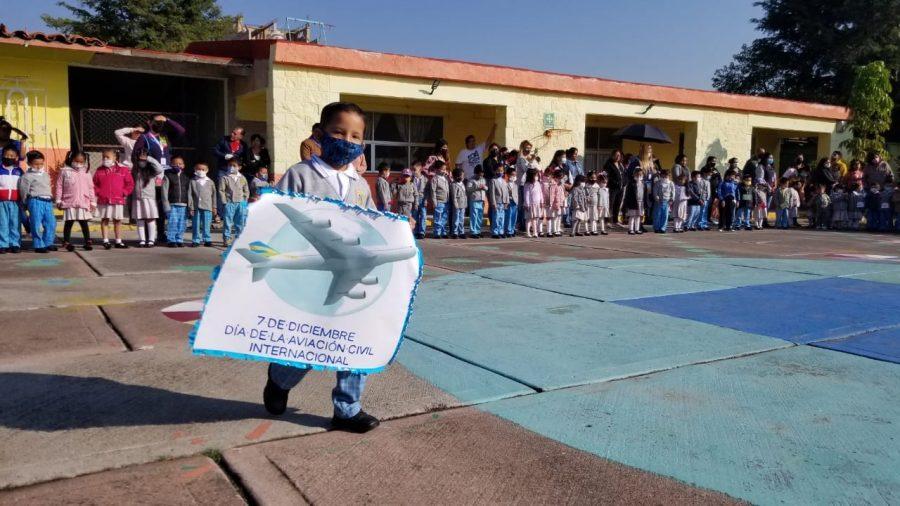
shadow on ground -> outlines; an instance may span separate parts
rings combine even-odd
[[[121,383],[102,378],[14,372],[0,374],[0,426],[24,430],[47,431],[60,431],[74,429],[150,425],[170,425],[230,421],[266,417],[262,404],[193,395],[146,386]],[[331,420],[322,416],[292,412],[290,408],[279,420],[311,427],[327,427]]]

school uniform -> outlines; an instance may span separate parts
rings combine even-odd
[[[832,204],[831,227],[840,230],[846,228],[848,220],[848,194],[842,190],[836,190],[831,195]]]
[[[702,230],[709,230],[709,223],[710,207],[713,200],[712,189],[710,179],[701,177],[699,184],[701,204],[700,214],[696,226]]]
[[[626,185],[625,191],[625,195],[623,199],[623,205],[626,211],[626,215],[629,217],[641,217],[644,213],[644,187],[643,183],[632,178]]]
[[[725,180],[718,186],[718,197],[721,203],[720,230],[730,231],[734,229],[735,201],[737,197],[737,193],[738,189],[737,184],[730,180]]]
[[[56,219],[53,213],[53,199],[49,174],[45,171],[40,171],[30,168],[18,179],[18,193],[20,200],[28,209],[34,250],[54,249]]]
[[[208,177],[196,177],[191,181],[188,197],[188,208],[192,213],[192,244],[199,245],[202,241],[205,245],[211,242],[210,228],[212,219],[212,214],[213,210],[217,209],[218,192],[212,179]]]
[[[382,212],[390,211],[391,195],[391,189],[390,182],[385,178],[379,176],[376,181],[376,201],[377,209]]]
[[[398,206],[398,214],[409,217],[412,217],[413,209],[418,201],[418,196],[415,184],[411,180],[404,184],[399,184],[396,188],[396,198]]]
[[[599,218],[598,201],[598,196],[600,188],[598,183],[586,185],[585,189],[586,199],[586,220],[591,224],[593,224],[594,230],[596,232],[596,223]]]
[[[277,190],[288,193],[302,193],[318,197],[342,200],[346,203],[369,209],[374,207],[367,182],[358,173],[352,164],[343,171],[338,172],[317,156],[313,156],[310,160],[300,162],[289,168],[276,185]],[[360,399],[365,386],[366,374],[338,371],[335,389],[331,390],[335,417],[343,419],[352,418],[360,412]],[[298,384],[306,376],[310,369],[277,364],[269,364],[268,378],[281,389],[289,390]]]
[[[793,189],[784,187],[786,188],[779,188],[774,192],[772,204],[776,211],[776,228],[786,229],[790,227],[789,211],[792,205],[794,199],[792,194]]]
[[[831,200],[827,193],[823,193],[816,195],[813,200],[813,208],[816,214],[816,223],[819,229],[826,229],[831,221]]]
[[[426,189],[428,184],[428,178],[423,174],[413,174],[412,181],[416,191],[416,201],[413,209],[413,213],[416,223],[414,233],[418,238],[424,238],[426,233],[427,221]]]
[[[133,174],[134,186],[132,196],[132,212],[131,217],[136,220],[155,220],[159,218],[159,214],[156,197],[156,177],[164,172],[164,167],[158,161],[153,158],[148,158],[147,162],[153,169],[154,175],[147,178],[144,177],[141,170],[136,163],[132,170]]]
[[[893,227],[893,221],[892,200],[896,189],[886,187],[881,190],[880,195],[881,198],[879,206],[879,231],[884,232],[891,230]]]
[[[688,196],[684,185],[675,185],[672,209],[674,224],[674,230],[680,232],[684,230],[684,224],[687,219]]]
[[[665,232],[668,223],[669,213],[669,205],[673,198],[675,189],[674,184],[670,179],[658,178],[653,185],[652,190],[654,206],[653,213],[653,224],[655,232]]]
[[[704,200],[701,195],[701,182],[696,180],[691,180],[685,187],[685,191],[687,199],[687,219],[685,225],[686,230],[696,230],[699,228],[700,216]]]
[[[449,208],[448,200],[449,198],[450,182],[447,176],[441,173],[433,175],[429,181],[426,190],[427,198],[431,202],[433,209],[433,218],[434,238],[446,238],[448,234],[447,227]]]
[[[18,184],[20,179],[24,174],[20,167],[16,166],[6,167],[0,166],[0,251],[4,252],[8,249],[18,252],[21,245],[20,226],[20,213]]]
[[[851,191],[848,198],[848,217],[850,229],[857,230],[864,214],[865,210],[866,197],[867,193],[864,189],[860,189]]]
[[[523,203],[525,211],[524,216],[526,220],[536,219],[540,219],[544,217],[544,200],[542,188],[540,183],[526,183],[523,187]]]
[[[451,226],[451,237],[465,237],[465,228],[464,226],[465,214],[468,202],[466,195],[466,191],[465,182],[461,181],[453,181],[450,186],[450,197],[449,201],[451,205],[451,215],[452,219]]]
[[[874,190],[870,188],[865,199],[865,203],[867,226],[867,230],[872,231],[877,231],[880,229],[881,205],[881,190]]]
[[[101,166],[94,173],[93,180],[97,202],[97,213],[100,219],[119,221],[125,219],[125,203],[134,190],[135,183],[131,173],[131,169],[123,164],[117,164],[110,167]]]
[[[507,237],[514,237],[516,234],[516,227],[518,219],[519,197],[519,187],[517,183],[507,180],[507,184],[509,199],[505,212],[504,219]]]
[[[259,199],[262,193],[267,189],[271,187],[271,185],[268,180],[261,179],[257,177],[253,177],[250,181],[249,185],[250,191],[250,202],[254,202]]]
[[[580,226],[583,224],[587,217],[588,200],[586,188],[583,186],[579,185],[574,187],[570,193],[571,212],[573,220],[571,235],[580,234]]]
[[[484,177],[479,177],[470,179],[467,184],[470,233],[474,236],[480,236],[483,219],[483,209],[486,192],[488,187],[487,182]]]
[[[488,197],[490,208],[491,231],[492,237],[497,238],[505,235],[506,228],[504,219],[505,219],[506,206],[509,201],[509,187],[502,176],[491,179],[488,188]]]
[[[165,172],[162,187],[162,196],[163,210],[167,218],[166,239],[171,244],[183,244],[183,238],[186,228],[186,220],[188,197],[190,190],[191,180],[184,170],[170,169]]]
[[[220,178],[218,187],[220,207],[224,209],[224,218],[223,239],[226,243],[241,234],[246,220],[248,199],[250,194],[249,187],[245,177],[239,173],[225,175]]]
[[[751,222],[752,213],[758,204],[758,197],[755,188],[751,185],[742,185],[738,186],[737,211],[737,221],[735,228],[739,229],[743,226],[748,230],[752,229]]]
[[[597,192],[597,216],[600,221],[607,219],[611,217],[610,206],[611,197],[609,187],[598,187]]]

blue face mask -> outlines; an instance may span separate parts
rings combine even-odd
[[[364,153],[364,149],[363,145],[332,137],[325,133],[320,140],[322,151],[321,158],[326,162],[333,167],[339,167],[347,165]]]

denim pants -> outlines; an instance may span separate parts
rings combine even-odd
[[[194,212],[192,220],[192,242],[197,245],[201,242],[211,242],[210,228],[212,217],[212,211],[199,209]]]
[[[893,214],[890,209],[880,209],[879,226],[880,224],[879,230],[883,232],[889,231],[893,229],[892,222]]]
[[[505,235],[505,231],[506,229],[504,224],[505,212],[505,206],[502,204],[497,204],[492,207],[490,212],[491,230],[492,236],[498,236]]]
[[[427,207],[424,199],[419,201],[413,212],[413,217],[416,223],[414,231],[414,235],[423,235],[426,233]]]
[[[737,222],[735,228],[745,227],[747,228],[751,228],[751,217],[752,209],[748,207],[740,207],[737,212]]]
[[[653,222],[654,230],[659,231],[665,231],[667,227],[669,212],[669,205],[668,201],[662,202],[663,201],[654,203],[653,218]]]
[[[355,416],[361,411],[360,399],[365,387],[366,379],[365,374],[340,371],[336,373],[337,378],[336,385],[332,392],[332,399],[335,417],[347,419]],[[271,363],[268,370],[269,378],[280,388],[288,391],[301,382],[311,369],[305,368],[299,368]]]
[[[449,210],[449,205],[445,202],[439,202],[434,204],[433,225],[433,231],[434,237],[440,237],[447,236],[448,232],[447,229],[447,225]]]
[[[866,211],[867,225],[867,230],[871,231],[875,231],[879,230],[881,226],[880,221],[881,215],[880,210],[876,209],[874,210],[870,209]]]
[[[709,229],[709,209],[711,201],[712,200],[708,200],[703,203],[700,213],[699,221],[698,226],[702,229]]]
[[[472,235],[480,235],[483,221],[483,208],[484,202],[480,200],[469,202],[469,219],[470,231]]]
[[[776,228],[789,228],[790,224],[789,215],[789,209],[777,209],[776,212]]]
[[[694,229],[698,228],[699,218],[700,220],[701,206],[699,205],[688,205],[688,216],[685,227],[688,229]]]
[[[53,213],[53,206],[51,200],[43,200],[36,198],[29,198],[27,204],[30,218],[31,230],[33,241],[33,247],[36,249],[45,248],[54,244],[55,240],[56,219]]]
[[[243,201],[239,202],[229,202],[225,203],[225,209],[223,235],[224,240],[229,240],[233,237],[235,238],[240,235],[244,227],[245,219],[247,211],[247,202]],[[232,236],[232,226],[235,229]]]
[[[173,243],[183,243],[183,237],[186,227],[186,223],[185,219],[186,213],[186,206],[180,205],[172,205],[169,212],[166,215],[167,220],[166,237],[168,242]]]
[[[512,236],[516,234],[517,215],[517,211],[518,205],[514,202],[510,202],[506,207],[504,219],[506,231],[506,235]]]
[[[465,229],[464,225],[465,217],[465,208],[459,208],[453,207],[452,212],[451,235],[456,236],[465,236]]]
[[[20,233],[19,206],[16,201],[0,201],[0,248],[20,247]]]

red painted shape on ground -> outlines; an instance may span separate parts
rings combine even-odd
[[[182,474],[182,481],[190,481],[198,478],[202,476],[212,470],[214,465],[211,463],[205,465]]]
[[[258,439],[264,435],[272,425],[272,421],[264,421],[251,431],[245,435],[245,439],[252,440]]]
[[[200,445],[204,443],[205,441],[205,439],[201,437],[197,437],[190,440],[190,444],[193,445]]]

